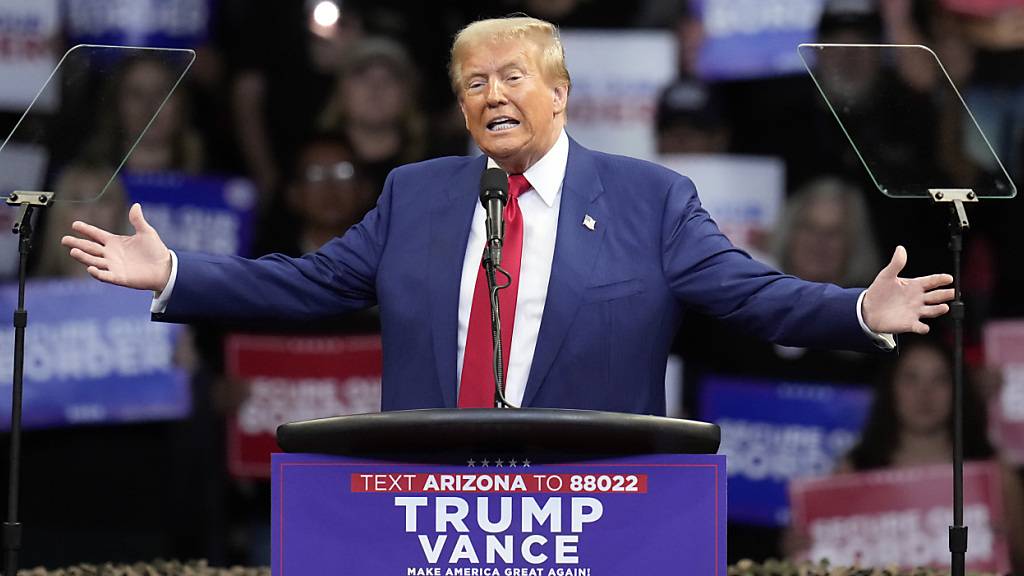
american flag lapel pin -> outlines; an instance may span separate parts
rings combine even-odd
[[[584,227],[591,231],[595,231],[596,220],[587,213],[584,218],[582,223]]]

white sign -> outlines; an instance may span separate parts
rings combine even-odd
[[[659,158],[660,164],[690,178],[696,186],[702,205],[709,213],[722,231],[735,245],[764,257],[758,249],[773,230],[783,210],[785,191],[785,166],[781,159],[772,157],[725,155],[666,155]]]
[[[59,31],[58,0],[4,0],[0,5],[0,110],[22,112],[33,100],[50,75],[56,64],[56,47]],[[38,103],[46,111],[50,111],[57,97],[52,87],[44,101]]]
[[[653,160],[656,154],[655,117],[658,93],[676,77],[676,43],[671,33],[650,31],[634,32],[608,32],[562,31],[561,37],[573,85],[569,99],[567,131],[584,146],[600,151]]]

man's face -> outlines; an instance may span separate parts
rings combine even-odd
[[[511,40],[484,44],[466,54],[461,62],[462,84],[460,91],[460,104],[468,130],[480,149],[510,173],[522,173],[544,155],[554,144],[564,124],[564,115],[568,91],[567,86],[554,84],[542,76],[537,59],[538,50],[531,42]]]

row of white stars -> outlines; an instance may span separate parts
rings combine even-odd
[[[487,467],[492,465],[492,461],[488,459],[484,459],[479,462],[473,459],[467,461],[467,467]],[[530,460],[524,459],[521,463],[515,459],[509,459],[507,465],[509,467],[513,467],[520,466],[524,468],[529,468],[531,464]],[[493,467],[502,467],[506,466],[506,462],[500,458],[493,461]]]

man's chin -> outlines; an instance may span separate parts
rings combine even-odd
[[[500,163],[515,161],[516,157],[521,155],[524,147],[516,145],[500,144],[495,145],[488,143],[489,144],[480,146],[481,150],[489,157]]]

